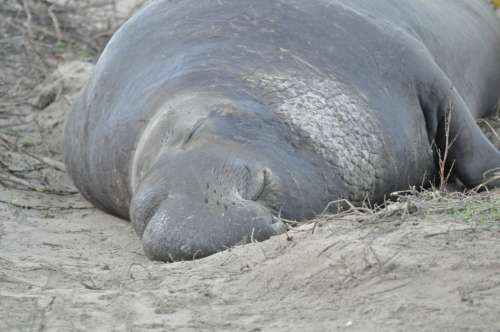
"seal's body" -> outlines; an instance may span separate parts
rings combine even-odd
[[[380,201],[389,192],[424,183],[436,175],[434,145],[441,152],[446,146],[446,128],[454,142],[448,153],[455,175],[468,187],[482,183],[485,171],[500,166],[500,155],[481,133],[473,119],[493,112],[500,95],[500,23],[484,0],[399,1],[381,0],[237,0],[231,1],[197,0],[170,1],[156,0],[132,17],[114,36],[100,57],[93,76],[68,119],[65,142],[67,168],[75,183],[86,198],[104,210],[131,219],[150,259],[173,260],[205,256],[246,240],[262,240],[285,229],[278,216],[290,219],[309,219],[322,211],[328,202],[339,199]]]

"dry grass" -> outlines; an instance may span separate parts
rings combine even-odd
[[[483,224],[499,225],[500,221],[500,198],[497,193],[488,191],[478,192],[473,190],[462,192],[441,191],[435,188],[418,190],[414,189],[392,193],[389,200],[382,205],[373,207],[365,206],[358,207],[344,201],[336,202],[348,207],[333,214],[324,213],[310,223],[314,224],[311,230],[313,234],[317,227],[330,222],[352,221],[364,224],[375,224],[380,223],[403,222],[417,218],[424,222],[427,218],[431,220],[437,218],[441,215],[448,218],[452,218],[458,221],[467,223],[473,226]],[[296,226],[297,222],[290,225]]]

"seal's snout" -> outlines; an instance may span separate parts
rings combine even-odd
[[[236,245],[256,241],[261,241],[284,231],[284,224],[273,218],[269,209],[257,202],[235,198],[214,204],[204,201],[200,202],[189,196],[181,195],[171,195],[160,204],[145,225],[142,235],[143,246],[146,254],[151,260],[170,261],[187,260],[201,258]]]
[[[141,237],[146,255],[153,260],[172,261],[200,258],[239,244],[255,241],[261,241],[285,231],[285,225],[271,214],[275,208],[274,203],[279,200],[279,181],[270,169],[255,161],[250,162],[251,158],[238,158],[234,155],[222,157],[215,152],[185,151],[161,163],[162,167],[154,168],[141,182],[131,203],[130,216],[137,234]]]

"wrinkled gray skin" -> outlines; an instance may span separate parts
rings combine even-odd
[[[131,220],[149,258],[166,261],[199,258],[247,241],[265,239],[284,230],[284,225],[276,216],[298,220],[314,217],[331,201],[344,198],[356,202],[367,198],[373,202],[381,201],[387,193],[423,183],[436,176],[436,164],[431,142],[444,147],[445,114],[451,109],[450,135],[457,138],[448,155],[454,162],[454,173],[467,187],[479,184],[487,170],[500,166],[500,154],[481,133],[474,120],[493,111],[500,95],[500,24],[484,0],[238,0],[224,1],[192,0],[176,1],[158,0],[152,2],[123,25],[105,49],[88,84],[67,123],[65,143],[67,168],[76,185],[87,199],[106,211]]]

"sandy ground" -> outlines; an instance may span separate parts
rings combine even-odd
[[[237,247],[197,261],[166,264],[148,261],[129,222],[112,217],[93,208],[80,196],[65,175],[62,163],[62,133],[64,118],[93,67],[92,63],[70,60],[67,55],[49,59],[50,72],[43,75],[28,71],[16,60],[21,56],[12,37],[11,49],[1,56],[0,103],[0,331],[394,331],[500,331],[500,195],[495,193],[468,196],[430,192],[404,197],[378,212],[354,211],[347,215],[327,216],[264,242]],[[122,3],[124,13],[134,7],[134,3]],[[28,89],[32,82],[36,88]]]

